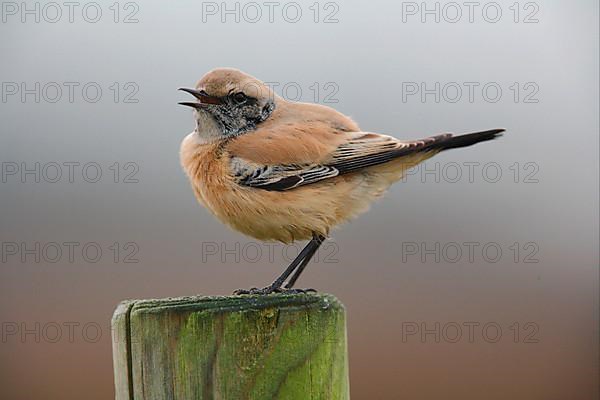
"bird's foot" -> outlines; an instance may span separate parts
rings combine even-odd
[[[317,290],[313,288],[307,288],[303,289],[297,288],[281,288],[279,292],[277,293],[292,294],[298,294],[315,293],[318,291]]]
[[[316,290],[311,288],[305,289],[289,288],[268,286],[267,287],[261,288],[239,289],[234,291],[232,295],[267,295],[272,293],[289,294],[303,294],[313,292],[317,292]]]
[[[254,288],[246,289],[238,289],[236,290],[231,294],[236,295],[248,295],[265,294],[269,294],[264,290],[268,288],[266,288],[258,289],[260,288],[252,287]]]

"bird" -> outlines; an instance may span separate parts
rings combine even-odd
[[[391,185],[401,179],[406,171],[442,151],[469,146],[500,137],[505,129],[496,129],[457,135],[445,133],[415,140],[400,140],[389,135],[361,130],[351,118],[325,105],[287,101],[260,80],[235,68],[216,68],[206,73],[193,88],[178,88],[194,97],[193,101],[177,103],[194,109],[195,129],[183,139],[180,149],[180,163],[190,182],[196,198],[219,220],[233,229],[261,241],[275,241],[287,244],[297,241],[309,240],[298,255],[271,284],[261,288],[237,289],[235,295],[307,292],[315,289],[295,289],[294,285],[320,246],[329,236],[333,228],[367,211],[371,203],[382,196]]]

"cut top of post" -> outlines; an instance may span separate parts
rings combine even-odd
[[[323,294],[274,294],[224,297],[191,297],[156,300],[134,300],[121,303],[113,315],[113,352],[117,400],[151,399],[349,399],[345,312],[343,305],[334,296]]]

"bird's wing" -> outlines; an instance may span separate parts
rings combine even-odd
[[[411,141],[401,141],[390,136],[371,133],[356,133],[354,137],[337,147],[325,165],[336,169],[339,175],[352,172],[373,166],[385,163],[392,160],[408,158],[418,153],[435,153],[448,149],[466,147],[481,142],[495,139],[503,133],[505,129],[495,129],[486,131],[457,135],[447,133]],[[411,166],[410,161],[406,166]]]
[[[288,190],[387,162],[393,159],[421,151],[426,151],[427,147],[452,135],[446,134],[413,141],[401,141],[390,136],[373,133],[340,131],[332,127],[315,126],[317,129],[310,131],[305,123],[301,126],[290,125],[272,132],[259,132],[240,136],[234,145],[228,147],[231,174],[239,185],[274,191]]]
[[[281,165],[257,165],[237,157],[232,158],[230,167],[236,181],[239,185],[274,191],[280,191],[292,189],[301,186],[337,176],[339,172],[336,168],[322,165],[297,165],[293,164]]]
[[[436,143],[441,142],[453,135],[449,134],[443,134],[418,140],[404,141],[399,140],[390,136],[373,133],[367,133],[361,132],[336,148],[330,159],[326,164],[331,167],[335,168],[342,174],[353,172],[365,168],[381,164],[402,157],[425,151],[429,149],[434,150],[432,146]]]

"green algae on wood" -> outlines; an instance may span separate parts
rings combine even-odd
[[[324,294],[274,294],[266,296],[194,297],[158,300],[135,300],[122,303],[117,309],[113,318],[113,349],[116,395],[116,400],[184,400],[192,399],[213,400],[299,399],[347,400],[349,396],[345,311],[341,303],[333,296]]]

